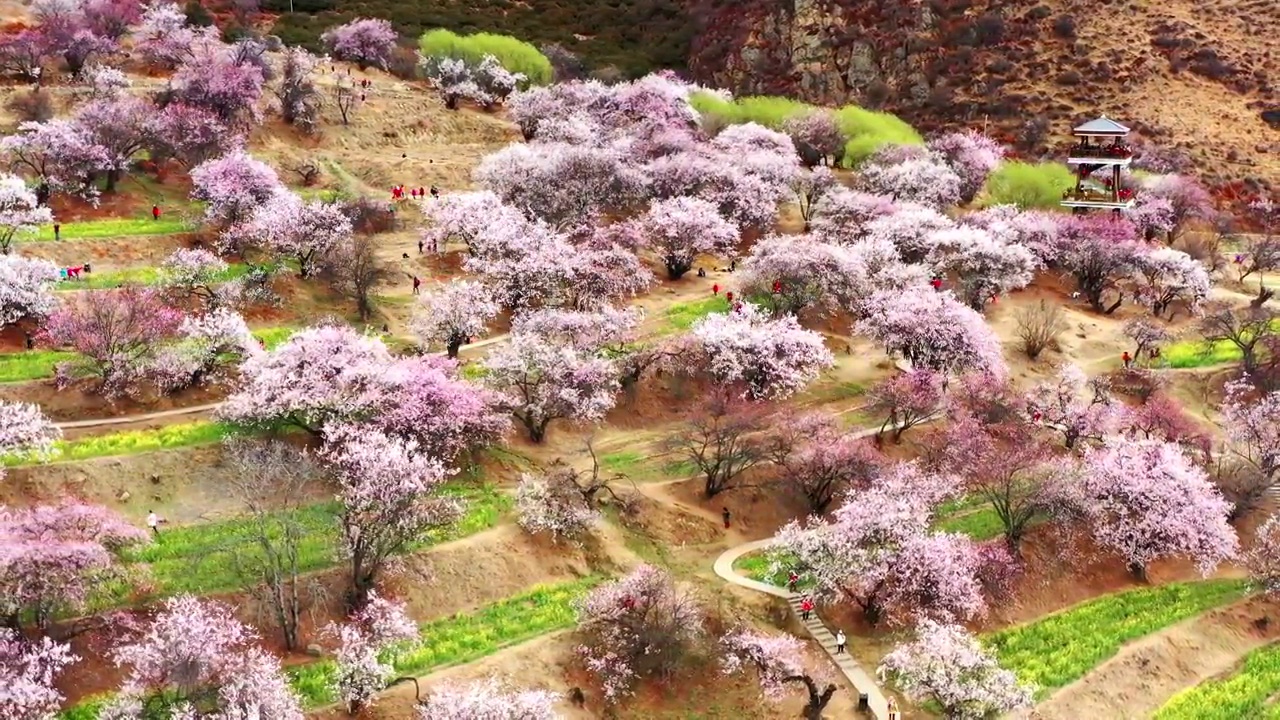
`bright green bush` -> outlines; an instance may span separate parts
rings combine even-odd
[[[1003,666],[1017,673],[1021,680],[1036,684],[1046,691],[1067,685],[1111,657],[1126,643],[1242,597],[1247,589],[1243,580],[1212,580],[1142,588],[1100,597],[1026,624],[989,634],[984,641],[995,652]]]
[[[443,56],[461,59],[477,65],[485,55],[494,55],[508,71],[524,73],[530,83],[536,85],[549,84],[553,79],[553,71],[550,61],[533,45],[510,36],[488,33],[477,33],[469,35],[459,35],[446,29],[434,29],[423,34],[419,43],[423,56]]]
[[[157,267],[141,267],[115,271],[95,272],[81,275],[82,280],[62,282],[55,287],[60,291],[72,291],[110,289],[128,285],[139,285],[152,286],[161,284],[165,278],[164,270]],[[244,276],[250,271],[250,266],[242,263],[229,264],[227,269],[217,274],[211,279],[215,282],[227,282]]]
[[[924,140],[918,132],[903,120],[889,113],[869,110],[853,105],[847,105],[836,111],[836,120],[848,139],[842,164],[847,167],[856,166],[882,147],[889,144],[910,145],[923,144]]]
[[[848,139],[842,164],[848,167],[855,166],[886,144],[923,144],[923,139],[911,126],[892,114],[868,110],[854,105],[849,105],[834,111],[838,123]],[[701,114],[716,117],[730,124],[754,122],[779,131],[787,119],[821,108],[789,98],[774,96],[752,96],[728,100],[709,92],[693,93],[690,103]]]
[[[420,625],[420,639],[389,652],[386,657],[400,676],[420,676],[444,667],[469,662],[493,653],[504,647],[572,625],[576,617],[571,603],[604,580],[596,577],[553,585],[540,586],[481,608],[471,613],[461,613]],[[333,692],[333,681],[336,665],[327,660],[289,669],[291,685],[309,707],[329,704],[337,700]]]
[[[1256,650],[1247,655],[1243,664],[1236,673],[1228,677],[1206,681],[1180,692],[1164,704],[1153,716],[1154,720],[1237,720],[1241,718],[1280,718],[1280,707],[1268,702],[1280,689],[1280,645],[1273,644]]]
[[[1075,179],[1068,167],[1059,163],[1050,162],[1034,164],[1014,161],[1001,164],[987,181],[982,200],[985,205],[1011,204],[1023,208],[1061,209],[1062,192],[1075,185]]]

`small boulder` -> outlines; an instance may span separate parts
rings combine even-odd
[[[306,654],[313,657],[323,657],[324,652],[321,646],[317,644],[311,644],[306,647]]]
[[[131,494],[126,490],[122,490],[117,496],[118,501],[123,502],[127,502],[131,498]]]
[[[1263,110],[1260,114],[1262,120],[1275,129],[1280,130],[1280,108],[1271,108],[1273,109]]]

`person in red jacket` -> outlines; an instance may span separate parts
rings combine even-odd
[[[776,295],[782,293],[782,283],[779,281],[774,281],[772,288],[772,293]]]
[[[813,600],[807,596],[801,601],[801,616],[803,621],[808,621],[814,608]]]
[[[720,287],[717,282],[717,284],[713,284],[713,295],[717,295],[718,296],[720,288]]]
[[[728,303],[732,304],[733,302],[734,295],[732,291],[728,291],[725,296]]]
[[[161,215],[161,211],[158,205],[153,205],[152,212],[153,220],[158,221]]]
[[[1131,367],[1132,363],[1132,358],[1128,352],[1124,351],[1122,354],[1122,358],[1123,366],[1127,369]]]
[[[412,294],[417,295],[419,294],[421,282],[417,276],[412,276]]]

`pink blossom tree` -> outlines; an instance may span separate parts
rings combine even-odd
[[[318,435],[331,425],[355,421],[372,414],[386,401],[384,373],[393,360],[385,345],[377,339],[361,335],[347,326],[325,325],[301,330],[272,351],[251,356],[241,366],[242,388],[228,398],[218,412],[221,419],[251,427],[290,426]]]
[[[1155,358],[1163,345],[1167,343],[1172,337],[1168,329],[1161,323],[1144,318],[1133,318],[1125,323],[1123,330],[1124,335],[1134,343],[1134,349],[1131,356],[1136,361],[1145,355],[1149,358]]]
[[[250,220],[255,212],[273,198],[282,186],[277,174],[270,166],[253,158],[242,150],[235,150],[225,156],[204,162],[192,169],[190,174],[193,186],[192,198],[206,203],[205,216],[207,221],[220,228],[228,228]]]
[[[680,197],[654,202],[640,220],[641,232],[663,263],[671,280],[678,280],[691,268],[698,254],[726,254],[732,251],[739,238],[737,229],[721,215],[716,207],[709,202],[691,197]]]
[[[1137,229],[1128,221],[1103,215],[1074,216],[1061,224],[1057,244],[1057,260],[1064,273],[1074,278],[1078,289],[1096,312],[1107,314],[1114,312],[1123,301],[1124,293],[1122,283],[1133,271],[1146,250],[1136,239]],[[1103,300],[1107,293],[1114,293],[1116,301]]]
[[[643,178],[618,150],[574,146],[566,143],[539,142],[532,144],[516,143],[485,157],[475,171],[475,180],[532,219],[540,219],[560,230],[570,231],[589,227],[600,215],[626,211],[643,195]]]
[[[1125,413],[1124,422],[1125,429],[1131,434],[1149,439],[1157,439],[1179,444],[1188,452],[1201,454],[1207,464],[1210,460],[1212,447],[1210,437],[1202,426],[1190,418],[1177,400],[1163,392],[1156,392],[1138,406]]]
[[[262,117],[259,103],[265,86],[265,77],[262,69],[252,63],[239,61],[225,46],[209,45],[202,47],[198,45],[197,51],[184,60],[170,79],[169,101],[205,109],[213,113],[228,127],[243,131],[259,123]]]
[[[1138,282],[1136,297],[1150,306],[1153,315],[1158,317],[1168,311],[1171,320],[1179,304],[1190,314],[1196,314],[1207,299],[1212,286],[1208,272],[1202,264],[1184,252],[1170,248],[1160,248],[1141,256],[1136,263],[1135,278]]]
[[[429,224],[422,232],[423,240],[442,253],[450,242],[462,243],[470,254],[480,256],[491,255],[495,246],[505,245],[509,237],[522,235],[529,224],[520,211],[509,205],[491,191],[483,190],[447,194],[421,204],[420,209]]]
[[[114,661],[128,672],[120,694],[109,701],[104,716],[126,720],[142,720],[159,711],[169,717],[195,717],[198,709],[218,717],[270,717],[285,720],[302,720],[304,715],[278,660],[257,647],[255,631],[237,621],[230,607],[213,601],[202,601],[189,595],[166,600],[160,611],[133,642],[118,646],[113,653]]]
[[[94,294],[93,298],[83,297],[65,305],[49,318],[42,332],[43,340],[53,346],[73,348],[81,357],[58,366],[57,373],[62,384],[84,376],[95,379],[101,392],[108,396],[115,396],[126,391],[144,377],[162,342],[175,337],[183,315],[164,303],[159,293],[149,289],[127,287],[115,291]]]
[[[44,414],[38,405],[31,403],[8,402],[0,401],[0,458],[11,456],[19,456],[45,460],[53,455],[54,442],[61,437],[61,432]],[[4,467],[0,464],[0,481],[4,478]]]
[[[1030,707],[1034,704],[1035,687],[1021,683],[1012,671],[1002,668],[988,650],[962,626],[925,621],[918,627],[914,640],[899,645],[882,660],[881,669],[887,672],[901,691],[916,702],[935,701],[942,709],[945,717],[952,720],[978,720]]]
[[[898,208],[890,197],[849,190],[842,185],[833,188],[814,206],[811,226],[813,233],[829,243],[848,244],[862,239],[866,233],[866,225],[874,220],[894,214]]]
[[[44,637],[32,643],[18,631],[0,626],[0,716],[8,718],[31,719],[52,718],[58,711],[64,698],[55,685],[56,677],[79,659],[68,646]]]
[[[784,398],[796,393],[819,376],[822,371],[834,365],[834,359],[820,335],[803,328],[792,315],[773,319],[752,304],[746,303],[726,314],[711,314],[696,323],[686,339],[682,363],[687,372],[709,375],[717,383],[727,387],[742,388],[742,395],[749,399]]]
[[[0,175],[0,254],[9,255],[15,239],[35,233],[41,225],[52,222],[52,212],[46,207],[41,207],[35,193],[28,189],[24,181],[19,177],[12,175]]]
[[[1069,363],[1061,366],[1054,378],[1038,384],[1026,397],[1027,407],[1034,421],[1061,435],[1066,448],[1073,449],[1083,441],[1101,441],[1110,434],[1117,431],[1125,415],[1124,407],[1113,401],[1109,386],[1103,378],[1089,379],[1079,366]]]
[[[987,372],[997,376],[1006,375],[1000,341],[978,313],[958,302],[950,293],[923,291],[909,293],[878,291],[870,296],[862,305],[865,315],[857,324],[856,330],[883,344],[889,353],[901,355],[916,368],[929,369],[942,374],[951,374],[971,370]]]
[[[822,110],[816,110],[791,117],[784,122],[783,129],[790,137],[804,165],[811,167],[822,165],[832,165],[842,157],[847,137],[841,129],[833,113]]]
[[[1120,554],[1136,578],[1145,579],[1147,566],[1161,557],[1188,556],[1206,576],[1221,562],[1235,557],[1238,547],[1236,532],[1227,522],[1231,507],[1200,469],[1177,445],[1157,440],[1112,438],[1106,446],[1085,449],[1083,467],[1069,493],[1084,518],[1097,545]]]
[[[147,541],[146,534],[106,508],[74,502],[65,502],[55,506],[37,506],[19,509],[0,507],[0,538],[5,549],[0,561],[0,623],[16,629],[27,619],[43,632],[48,631],[56,614],[82,612],[89,598],[123,576],[119,562],[121,553],[126,547]]]
[[[831,171],[825,167],[801,170],[795,174],[791,181],[791,188],[796,200],[804,225],[804,229],[807,233],[811,228],[811,223],[826,197],[841,186]]]
[[[221,371],[237,364],[245,358],[262,352],[257,340],[252,334],[243,316],[223,306],[200,316],[187,316],[178,330],[182,340],[159,350],[146,373],[160,392],[170,393],[204,384],[215,384],[229,379],[228,374]]]
[[[128,33],[130,27],[140,20],[142,12],[142,3],[138,0],[87,0],[81,8],[89,28],[99,35],[117,42]]]
[[[200,309],[209,310],[224,304],[231,298],[219,289],[219,282],[230,267],[223,260],[207,250],[202,249],[178,248],[162,263],[163,277],[162,285],[171,301],[178,305],[193,300]]]
[[[587,353],[618,357],[626,352],[626,346],[637,339],[637,331],[644,317],[643,312],[636,308],[618,308],[605,306],[596,311],[588,312],[550,309],[527,313],[516,318],[512,324],[512,333],[537,335],[549,342],[568,345]]]
[[[405,357],[396,359],[382,374],[383,400],[377,413],[366,417],[361,424],[396,436],[417,442],[422,453],[451,466],[464,455],[500,441],[511,428],[502,395],[458,377],[456,362],[441,357]]]
[[[493,300],[493,292],[480,283],[463,280],[453,280],[438,291],[422,296],[420,311],[414,314],[413,329],[425,346],[437,343],[445,346],[448,357],[456,358],[461,347],[473,338],[484,334],[487,323],[498,315],[499,307]]]
[[[0,330],[13,326],[18,327],[30,341],[37,326],[56,310],[58,304],[53,294],[53,288],[59,277],[57,268],[50,261],[19,256],[0,255]]]
[[[417,706],[418,720],[487,720],[497,718],[509,718],[515,720],[556,720],[561,716],[554,710],[558,699],[555,693],[541,690],[515,690],[505,683],[491,678],[464,685],[445,685],[434,690]]]
[[[1273,514],[1256,532],[1253,544],[1244,559],[1253,582],[1268,594],[1274,596],[1280,592],[1280,520]]]
[[[1152,177],[1144,181],[1142,193],[1165,199],[1169,202],[1172,213],[1172,228],[1166,233],[1166,242],[1172,244],[1187,228],[1192,220],[1212,218],[1216,213],[1212,197],[1206,188],[1198,181],[1191,176],[1172,174]]]
[[[385,689],[394,677],[394,668],[383,660],[382,654],[399,643],[418,638],[418,628],[407,615],[403,603],[385,599],[371,591],[367,603],[352,614],[347,623],[341,626],[329,626],[328,632],[337,638],[339,644],[335,654],[337,672],[334,684],[339,699],[346,707],[348,714],[353,715],[372,705],[377,693]]]
[[[898,250],[903,260],[910,263],[922,262],[934,251],[934,238],[936,233],[953,229],[956,223],[934,208],[914,203],[899,203],[892,212],[869,220],[865,225],[865,236],[871,240],[891,242]]]
[[[648,677],[667,676],[677,669],[704,633],[704,613],[692,597],[676,585],[674,578],[661,569],[643,563],[624,577],[600,586],[576,603],[578,633],[582,641],[577,650],[587,669],[600,683],[607,701],[616,702],[632,693],[635,682]]]
[[[96,28],[92,26],[86,13],[88,5],[60,0],[38,0],[32,4],[33,14],[39,22],[38,28],[43,37],[47,52],[61,57],[69,73],[77,76],[92,57],[111,53],[118,49],[118,45],[112,38],[99,34]]]
[[[114,99],[94,100],[78,108],[74,120],[98,147],[102,149],[107,160],[103,169],[106,176],[105,192],[114,192],[118,182],[131,165],[135,155],[147,145],[149,126],[155,110],[151,104],[137,97],[125,95]]]
[[[956,277],[961,300],[972,309],[982,311],[987,303],[1012,290],[1022,289],[1031,283],[1040,264],[1032,251],[1022,245],[1006,242],[981,229],[963,226],[953,229],[937,231],[932,237],[934,266],[940,266]]]
[[[829,675],[816,668],[820,668],[805,652],[804,644],[792,635],[770,635],[747,629],[737,629],[721,638],[721,645],[723,649],[722,670],[728,677],[754,671],[764,697],[772,702],[781,702],[789,696],[792,688],[803,690],[807,697],[802,716],[809,720],[821,720],[824,710],[837,689]]]
[[[954,407],[948,425],[931,436],[928,441],[928,466],[939,471],[951,469],[960,474],[969,492],[989,503],[1002,524],[1006,546],[1014,556],[1020,556],[1022,538],[1033,524],[1053,518],[1063,510],[1060,487],[1072,469],[1070,462],[1055,462],[1048,444],[1034,432],[1034,425],[1011,418],[993,422],[961,407]]]
[[[909,429],[937,418],[942,410],[944,396],[943,389],[943,377],[931,370],[922,368],[896,375],[876,385],[870,392],[872,409],[886,416],[876,437],[882,436],[886,430],[892,430],[894,442],[900,442],[902,435]]]
[[[786,314],[798,315],[801,311],[808,310],[821,314],[831,314],[853,304],[855,292],[854,282],[862,276],[854,255],[846,247],[816,240],[811,236],[771,235],[755,243],[749,257],[741,263],[742,273],[736,282],[742,292],[777,315]]]
[[[81,125],[70,120],[55,119],[44,122],[23,122],[18,127],[18,132],[0,139],[0,155],[10,171],[32,175],[37,180],[35,195],[39,204],[46,203],[51,193],[56,191],[93,200],[99,194],[91,181],[94,175],[105,170],[111,161],[106,151],[95,143]]]
[[[782,474],[781,483],[786,490],[795,492],[805,499],[812,515],[824,514],[835,499],[849,491],[869,487],[889,463],[868,439],[841,432],[829,423],[814,424],[803,419],[789,418],[776,423],[774,428],[775,438],[770,444],[771,453]],[[804,433],[804,438],[786,436],[797,432]]]
[[[449,475],[440,461],[421,452],[417,443],[372,430],[348,426],[329,429],[325,435],[327,446],[321,456],[336,469],[341,505],[339,524],[350,571],[348,603],[351,608],[364,608],[379,578],[394,556],[402,552],[412,543],[422,540],[430,531],[447,525],[457,519],[461,510],[457,502],[438,493]]]
[[[242,138],[229,129],[216,114],[204,108],[180,103],[171,103],[152,116],[146,136],[149,151],[154,161],[161,162],[171,159],[186,168],[191,169],[229,153],[236,149]]]
[[[292,258],[298,263],[300,277],[307,278],[316,265],[324,263],[327,256],[349,239],[354,232],[352,224],[340,205],[318,201],[305,201],[296,193],[280,188],[271,197],[253,211],[245,226],[239,232],[254,237],[264,244],[272,253]]]
[[[1004,242],[1025,247],[1033,253],[1042,265],[1056,261],[1061,251],[1058,242],[1062,218],[1059,214],[1038,210],[1020,210],[1016,205],[1000,205],[964,215],[965,222],[985,229]]]
[[[338,59],[357,63],[361,70],[371,67],[386,68],[398,37],[390,22],[379,18],[357,18],[347,23],[331,28],[322,35],[321,39],[329,53]]]
[[[662,446],[668,451],[685,457],[703,478],[703,493],[708,500],[723,492],[743,486],[741,480],[748,471],[768,461],[779,450],[777,438],[770,438],[764,433],[770,429],[770,418],[766,408],[761,403],[751,403],[722,389],[711,394],[685,425],[666,439]]]
[[[874,156],[860,168],[859,182],[863,190],[875,194],[890,197],[895,200],[915,203],[937,209],[959,204],[964,184],[960,176],[938,157],[929,153],[896,162],[887,162],[885,157]]]
[[[525,429],[533,442],[542,442],[551,420],[566,419],[577,422],[599,422],[615,403],[618,389],[618,371],[614,363],[569,345],[549,342],[538,334],[513,334],[508,343],[494,350],[484,362],[487,373],[485,381],[490,387],[504,395],[503,405]]]
[[[985,184],[987,179],[1003,159],[1004,149],[999,143],[987,136],[971,129],[943,134],[930,140],[927,147],[939,156],[960,179],[959,199],[961,203],[968,203],[972,201]]]
[[[741,156],[706,147],[661,154],[642,168],[649,181],[648,188],[654,200],[668,200],[681,197],[692,197],[712,203],[721,215],[742,230],[764,230],[771,226],[777,217],[777,205],[790,194],[791,166],[796,165],[794,154],[784,155],[762,152],[763,160],[757,167],[743,163]],[[744,152],[755,152],[748,148]]]
[[[38,84],[42,78],[43,70],[48,54],[48,44],[43,33],[38,29],[25,29],[19,31],[0,34],[0,70],[7,75],[12,75],[23,81]]]
[[[967,536],[931,532],[934,506],[957,493],[960,483],[953,477],[925,472],[915,463],[901,463],[882,474],[867,490],[852,496],[832,513],[831,521],[810,520],[807,526],[794,522],[779,531],[774,549],[795,561],[788,561],[814,579],[816,595],[859,604],[868,622],[874,625],[887,618],[898,623],[922,618],[969,619],[985,614],[987,606],[982,579],[985,556]]]
[[[1255,490],[1259,496],[1270,491],[1280,480],[1280,431],[1273,419],[1280,410],[1280,391],[1258,392],[1246,382],[1238,380],[1227,384],[1225,388],[1226,396],[1222,409],[1223,421],[1230,443],[1228,447],[1233,455],[1255,471],[1261,480]]]
[[[196,30],[188,26],[185,13],[176,3],[157,1],[148,4],[133,34],[134,46],[148,64],[161,69],[171,69],[180,64],[191,52],[196,42]]]

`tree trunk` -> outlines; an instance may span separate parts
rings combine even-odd
[[[680,261],[667,260],[665,264],[668,274],[669,279],[674,281],[680,279],[690,268],[691,264]]]
[[[806,720],[822,720],[822,715],[823,711],[830,701],[837,689],[836,684],[828,684],[821,693],[815,693],[816,688],[810,684],[809,689],[809,699],[802,711],[802,717]]]
[[[1128,565],[1128,569],[1135,579],[1144,582],[1148,581],[1147,570],[1144,564],[1136,562],[1130,562]]]
[[[447,356],[452,359],[456,359],[465,338],[451,336],[448,341],[446,349],[447,349]]]
[[[117,184],[122,174],[120,170],[114,168],[107,171],[104,192],[109,193],[116,192]]]

